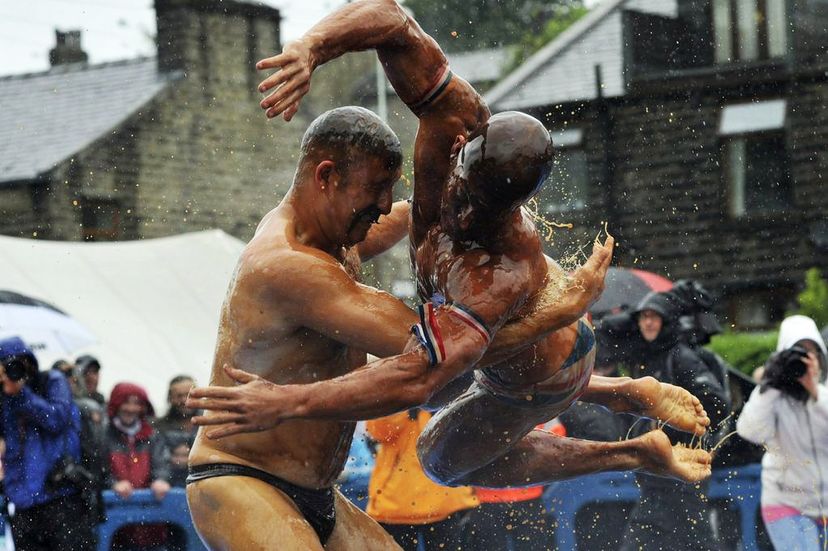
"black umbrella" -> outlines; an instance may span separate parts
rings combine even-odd
[[[605,280],[605,288],[600,298],[590,309],[594,317],[600,318],[607,314],[614,313],[633,308],[651,291],[668,291],[673,287],[673,283],[666,278],[655,273],[634,269],[610,267]]]

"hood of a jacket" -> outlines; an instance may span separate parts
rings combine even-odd
[[[662,328],[654,341],[648,342],[644,340],[639,330],[637,338],[643,345],[645,354],[658,354],[675,346],[678,341],[678,321],[682,311],[682,303],[676,296],[668,292],[657,292],[653,291],[644,297],[639,303],[633,313],[633,317],[637,323],[639,314],[646,310],[656,311],[662,319]]]
[[[776,350],[780,351],[788,349],[801,340],[810,340],[816,343],[822,351],[823,355],[828,356],[828,350],[824,341],[813,319],[803,315],[792,315],[783,320],[780,327],[778,341]]]
[[[131,396],[136,396],[146,404],[145,413],[142,418],[149,416],[151,417],[155,415],[154,409],[144,388],[134,383],[123,382],[117,384],[113,389],[107,407],[107,412],[110,419],[114,418],[122,404]]]

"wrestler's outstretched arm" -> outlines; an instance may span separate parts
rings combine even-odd
[[[281,114],[289,121],[298,110],[302,98],[310,88],[311,75],[317,67],[348,52],[376,49],[381,57],[387,53],[394,62],[394,51],[403,52],[412,65],[410,70],[384,62],[386,71],[399,96],[407,103],[416,102],[423,91],[428,89],[435,73],[446,65],[445,57],[435,42],[421,30],[415,21],[393,0],[359,0],[342,7],[324,18],[299,39],[286,44],[280,54],[257,62],[257,69],[280,69],[260,83],[258,90],[263,93],[272,91],[260,104],[270,119]]]
[[[527,315],[509,322],[498,331],[494,342],[487,352],[484,358],[486,365],[499,363],[531,345],[544,336],[551,332],[567,326],[581,318],[598,299],[603,291],[606,274],[611,262],[614,243],[613,236],[608,236],[603,244],[596,240],[591,257],[570,275],[566,275],[557,263],[547,257],[547,263],[549,267],[546,285],[538,291],[542,298],[538,301],[539,307]]]
[[[425,330],[431,334],[430,352],[414,336],[410,338],[403,353],[377,361],[340,377],[304,385],[276,385],[256,376],[225,366],[229,378],[246,384],[233,387],[207,387],[192,390],[187,403],[215,413],[194,418],[198,425],[228,425],[207,434],[212,437],[264,430],[292,418],[330,419],[346,420],[375,418],[423,404],[434,394],[455,378],[472,369],[479,362],[489,343],[489,335],[462,313],[445,308],[435,311],[433,323],[426,322]],[[366,350],[382,345],[382,333],[389,330],[366,316],[351,313],[354,301],[364,300],[358,291],[362,286],[354,283],[335,262],[308,260],[311,256],[273,253],[280,257],[272,261],[281,267],[276,274],[265,270],[265,275],[239,273],[237,277],[261,277],[260,281],[247,282],[251,288],[271,286],[267,292],[268,300],[278,301],[280,308],[300,325],[330,336],[343,343]],[[479,251],[469,254],[464,267],[466,277],[458,278],[467,292],[463,300],[488,327],[497,328],[525,297],[511,278],[520,281],[526,279],[531,268],[528,261],[515,261],[509,277],[502,277],[492,284],[488,265],[480,262]],[[302,293],[301,289],[313,289],[313,293]],[[261,260],[258,265],[270,263]]]
[[[350,3],[324,18],[299,39],[286,45],[281,54],[259,61],[257,69],[280,69],[260,83],[259,92],[271,92],[261,103],[269,118],[282,114],[289,121],[310,86],[311,75],[317,67],[347,52],[375,48],[397,95],[409,105],[415,104],[434,88],[434,78],[447,69],[447,61],[438,44],[393,0],[363,0]],[[439,202],[439,192],[449,165],[449,155],[456,136],[467,133],[488,117],[488,111],[481,98],[470,85],[461,79],[454,79],[443,91],[439,103],[417,114],[421,121],[415,154],[416,187],[412,217],[432,217]],[[540,302],[546,306],[501,329],[481,362],[481,366],[497,363],[536,342],[551,332],[566,326],[580,318],[601,295],[615,240],[609,235],[603,244],[596,242],[591,258],[568,279],[571,283],[562,292],[560,288],[560,269],[550,271],[550,279],[542,293],[551,299]]]

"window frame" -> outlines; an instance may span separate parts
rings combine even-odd
[[[122,216],[123,208],[120,200],[106,198],[87,197],[82,199],[81,218],[81,229],[83,241],[115,241],[120,240],[123,233],[123,218]],[[113,222],[110,227],[90,226],[86,224],[88,215],[94,216],[97,221],[97,209],[103,207],[112,207],[112,218]]]
[[[719,136],[720,144],[721,173],[724,191],[724,198],[723,205],[728,219],[733,220],[765,219],[772,218],[795,208],[794,182],[791,167],[791,157],[787,139],[788,131],[783,127],[779,128],[728,134]],[[748,139],[767,139],[776,137],[781,139],[784,168],[789,196],[785,204],[779,208],[757,210],[748,208],[748,197],[750,190],[748,186],[747,154],[749,146]],[[736,168],[733,163],[732,150],[737,144],[741,144],[742,152],[740,167],[736,179],[734,179],[734,173]],[[740,185],[734,180],[740,179]]]
[[[783,58],[789,55],[790,38],[788,28],[790,17],[789,0],[712,0],[710,4],[710,22],[713,35],[714,60],[716,64],[763,62]]]

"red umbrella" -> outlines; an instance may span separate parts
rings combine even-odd
[[[600,318],[606,314],[615,313],[625,309],[633,309],[650,291],[667,291],[673,288],[673,283],[665,277],[651,272],[635,269],[610,267],[605,280],[605,288],[599,300],[589,310],[595,318]]]

